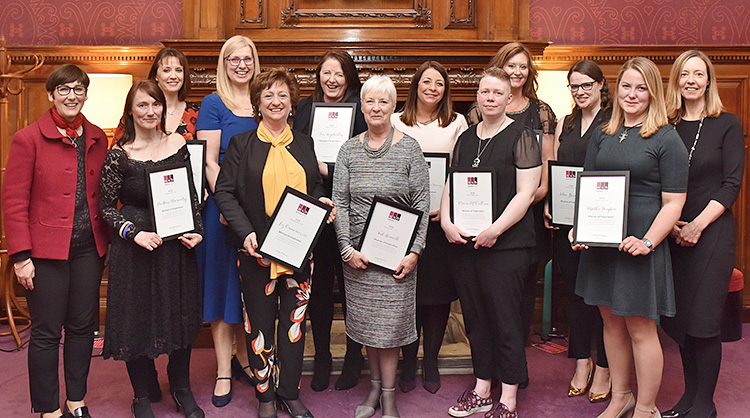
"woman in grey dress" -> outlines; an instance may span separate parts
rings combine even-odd
[[[417,260],[425,244],[429,205],[429,184],[427,167],[420,147],[416,140],[392,127],[390,119],[396,104],[396,90],[391,80],[383,76],[374,76],[364,83],[361,91],[362,109],[369,130],[343,143],[338,155],[333,184],[333,200],[339,212],[334,223],[343,262],[347,308],[346,333],[350,338],[366,346],[371,376],[371,389],[365,401],[357,407],[355,417],[362,418],[373,416],[379,404],[383,409],[383,417],[399,417],[395,400],[395,389],[399,347],[416,341],[415,313]],[[355,248],[360,240],[374,196],[379,196],[424,212],[416,236],[408,254],[400,261],[395,273],[374,265],[369,265],[369,260]]]
[[[668,125],[660,73],[654,62],[642,57],[636,57],[626,62],[621,69],[617,81],[617,97],[610,120],[589,139],[584,170],[630,170],[630,179],[626,237],[617,248],[589,248],[581,254],[575,292],[588,304],[599,306],[604,325],[604,338],[612,383],[612,399],[601,417],[612,418],[628,416],[635,418],[661,417],[655,405],[662,377],[663,357],[655,320],[659,315],[674,316],[675,306],[672,271],[668,246],[661,244],[679,218],[686,197],[688,157],[685,147],[673,127]],[[630,389],[631,363],[635,363],[638,392],[637,403]],[[582,245],[574,245],[573,250],[587,248]]]

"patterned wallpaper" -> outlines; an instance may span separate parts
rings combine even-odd
[[[0,34],[4,34],[9,46],[32,45],[157,45],[161,39],[174,39],[182,37],[182,0],[0,0]]]
[[[652,45],[712,44],[717,45],[735,45],[750,44],[750,2],[745,0],[536,0],[530,0],[530,37],[536,40],[551,40],[557,45],[629,44]]]

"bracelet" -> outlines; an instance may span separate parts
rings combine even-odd
[[[20,266],[16,266],[14,262],[14,268],[17,270],[19,270],[23,268],[27,265],[31,263],[32,261],[32,260],[30,257],[27,261]]]
[[[342,261],[346,262],[350,261],[353,257],[355,250],[352,246],[353,245],[348,245],[342,249],[341,252]]]
[[[126,239],[127,234],[130,229],[134,227],[133,223],[129,221],[125,221],[121,226],[119,231],[118,234],[121,238]]]

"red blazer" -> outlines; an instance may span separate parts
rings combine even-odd
[[[49,110],[34,123],[16,133],[13,138],[7,163],[2,191],[2,203],[9,256],[30,249],[32,257],[60,260],[68,259],[74,218],[77,177],[77,156],[75,147],[59,132]],[[85,120],[83,124],[86,149],[85,153],[86,193],[97,250],[100,256],[106,254],[111,232],[99,213],[99,193],[101,168],[108,151],[108,140],[105,133],[98,127]]]

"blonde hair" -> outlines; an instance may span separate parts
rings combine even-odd
[[[632,69],[640,73],[644,80],[649,94],[649,104],[647,114],[640,131],[640,135],[644,138],[648,138],[654,134],[662,127],[668,123],[663,91],[663,85],[658,67],[650,60],[644,57],[634,57],[627,61],[620,69],[615,87],[618,92],[618,99],[614,101],[613,111],[610,119],[602,128],[603,132],[609,135],[615,135],[616,133],[624,123],[624,114],[619,102],[619,86],[624,73],[628,70]]]
[[[707,71],[708,83],[706,86],[704,114],[708,117],[716,117],[720,115],[724,109],[723,105],[719,96],[717,85],[712,86],[715,82],[716,78],[716,74],[712,63],[706,54],[698,50],[689,50],[682,53],[675,61],[670,72],[670,76],[666,92],[666,103],[668,118],[671,123],[676,123],[680,121],[685,114],[685,107],[680,90],[679,83],[682,71],[687,61],[692,58],[698,57],[705,63]]]
[[[216,83],[217,93],[227,108],[233,111],[237,109],[237,103],[234,90],[228,77],[226,69],[226,58],[239,49],[246,47],[250,47],[252,51],[253,61],[253,75],[249,82],[251,82],[260,72],[260,65],[257,50],[252,40],[245,36],[239,35],[235,35],[227,40],[223,45],[218,58]]]

